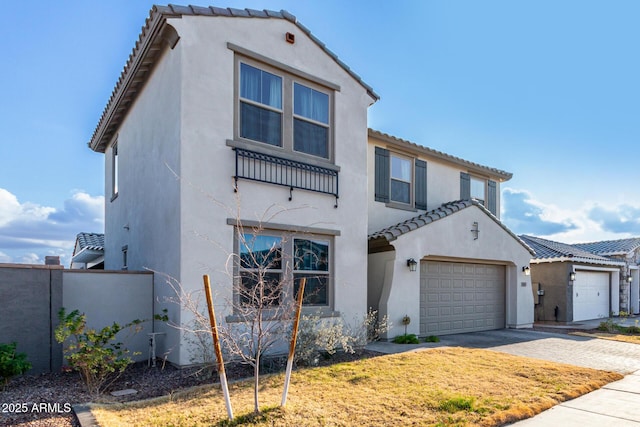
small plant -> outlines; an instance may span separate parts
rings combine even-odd
[[[135,334],[141,329],[142,320],[135,320],[123,326],[115,322],[111,325],[98,330],[86,328],[86,315],[75,310],[67,314],[64,308],[60,308],[58,315],[60,323],[55,330],[55,338],[59,343],[63,343],[71,338],[71,342],[63,349],[71,368],[78,371],[88,391],[96,396],[103,391],[117,379],[132,361],[128,355],[129,351],[123,347],[123,343],[116,341],[116,335],[122,330],[131,328]],[[168,321],[166,314],[153,317],[157,320]]]
[[[425,338],[425,342],[429,342],[436,343],[440,342],[440,341],[439,337],[432,335]]]
[[[598,330],[612,333],[616,331],[617,330],[615,322],[610,318],[607,319],[601,322],[597,328]]]
[[[17,344],[13,342],[9,344],[0,343],[0,389],[5,390],[9,380],[15,376],[23,374],[33,367],[26,359],[26,353],[20,353],[16,352]]]
[[[401,344],[417,344],[420,342],[416,335],[414,334],[404,334],[402,335],[396,336],[393,340],[394,343]]]
[[[438,407],[440,410],[445,411],[450,413],[454,413],[460,411],[472,411],[474,408],[474,399],[471,397],[454,397],[441,401]]]
[[[378,312],[370,307],[364,320],[364,328],[366,328],[367,337],[366,338],[367,342],[372,342],[380,340],[381,335],[387,332],[391,326],[391,323],[388,319],[387,315],[381,316],[383,317],[379,319]]]
[[[358,345],[358,337],[349,334],[341,318],[333,319],[322,319],[318,313],[313,315],[303,315],[300,320],[295,354],[296,360],[300,361],[307,365],[317,365],[320,357],[330,357],[340,350],[349,353],[355,353],[354,346]]]

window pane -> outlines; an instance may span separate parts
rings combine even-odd
[[[400,202],[409,204],[411,202],[410,193],[410,184],[406,182],[399,181],[392,179],[391,182],[391,195],[390,197],[392,201]]]
[[[275,75],[243,63],[240,63],[240,97],[267,105],[278,109],[282,109],[282,81],[281,77]]]
[[[397,179],[409,182],[411,181],[411,164],[410,160],[391,156],[391,177]]]
[[[294,83],[294,114],[301,116],[323,123],[328,124],[329,114],[329,99],[328,95],[305,86],[298,83]]]
[[[239,296],[240,304],[244,305],[263,306],[273,306],[279,304],[282,289],[281,282],[281,275],[278,273],[241,272],[241,288],[239,291]]]
[[[294,241],[294,252],[295,256],[294,265],[296,270],[329,271],[329,246],[327,242],[310,240],[296,239]]]
[[[300,286],[300,280],[302,277],[306,277],[305,287],[303,301],[303,305],[328,305],[328,276],[319,276],[296,274],[294,280],[294,296],[297,298]]]
[[[471,185],[471,197],[480,201],[485,201],[485,182],[486,181],[474,178],[471,178],[470,187]]]
[[[318,125],[299,119],[294,119],[294,150],[297,151],[325,158],[328,158],[328,129],[322,126]]]
[[[240,264],[242,268],[281,269],[282,261],[282,239],[279,237],[259,235],[258,237],[251,234],[244,234],[244,242],[240,242]]]
[[[281,146],[281,114],[277,112],[272,111],[249,104],[241,102],[240,109],[240,136],[246,138],[276,146]]]

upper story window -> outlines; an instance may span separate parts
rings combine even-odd
[[[117,142],[113,145],[112,152],[111,166],[112,182],[112,191],[111,200],[115,199],[118,194],[118,188],[119,184],[118,179],[119,169],[118,146]]]
[[[375,200],[386,203],[391,207],[427,210],[427,163],[422,160],[395,153],[380,147],[375,147]]]
[[[471,198],[476,200],[480,203],[484,205],[486,197],[486,180],[474,177],[470,177],[470,189],[471,195],[470,193]]]
[[[410,159],[391,154],[390,160],[391,164],[390,200],[396,202],[410,204],[412,197],[412,163]]]
[[[460,175],[460,199],[465,200],[475,200],[481,204],[496,216],[499,210],[497,200],[497,182],[492,180],[470,175],[469,173],[461,172]]]
[[[324,159],[331,159],[332,155],[331,139],[332,115],[331,110],[333,91],[315,83],[268,65],[240,57],[238,61],[239,66],[238,111],[238,137],[244,139],[272,145],[293,153],[301,153]]]
[[[320,157],[328,158],[329,128],[329,95],[298,83],[294,83],[294,95],[293,146],[295,151],[302,152]]]
[[[283,78],[241,62],[240,71],[240,136],[249,139],[277,146],[282,146],[282,79]]]

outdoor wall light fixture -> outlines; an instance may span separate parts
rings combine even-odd
[[[530,267],[529,266],[525,266],[521,268],[523,269],[522,270],[526,276],[529,276],[531,274],[530,269]]]
[[[574,272],[570,272],[569,276],[569,280],[571,281],[575,281],[576,277],[576,273]]]
[[[630,274],[627,278],[628,283],[632,283],[633,282],[633,278]]]
[[[417,268],[417,261],[413,258],[409,258],[406,263],[407,265],[407,266],[411,272],[415,272]]]

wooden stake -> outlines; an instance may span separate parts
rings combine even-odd
[[[211,291],[209,275],[204,275],[203,277],[206,296],[211,327],[212,336],[214,348],[217,360],[217,367],[219,375],[224,398],[229,419],[233,420],[234,418],[230,400],[228,387],[222,353],[217,329],[216,318],[214,312]]]
[[[302,278],[300,282],[299,292],[297,302],[296,313],[293,326],[288,359],[287,363],[284,387],[281,404],[283,408],[286,404],[288,391],[294,358],[299,322],[303,301],[304,290],[306,282],[306,278]]]

